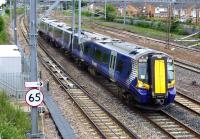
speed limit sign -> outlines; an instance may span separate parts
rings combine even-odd
[[[26,102],[31,106],[36,106],[40,105],[43,101],[44,96],[43,96],[42,92],[39,92],[41,91],[37,89],[34,89],[30,90],[28,93],[27,91],[26,98]]]

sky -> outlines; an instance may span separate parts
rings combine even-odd
[[[5,4],[6,0],[0,0],[0,6],[3,4]]]

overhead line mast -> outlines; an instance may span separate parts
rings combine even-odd
[[[30,0],[30,17],[29,21],[30,27],[30,62],[31,60],[30,65],[31,70],[30,75],[31,81],[33,81],[33,82],[38,80],[37,73],[38,69],[37,64],[37,28],[36,30],[37,26],[36,9],[36,5],[37,1],[35,0]],[[38,114],[37,107],[32,106],[31,109],[31,120],[32,124],[31,133],[31,139],[40,138],[39,132],[38,129]]]

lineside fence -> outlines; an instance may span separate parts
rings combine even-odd
[[[27,89],[25,87],[25,82],[30,81],[30,62],[29,57],[25,57],[25,56],[22,49],[20,49],[21,57],[22,61],[22,72],[18,73],[0,73],[0,90],[4,92],[10,97],[13,99],[20,100],[24,100]],[[15,68],[14,66],[13,68]]]

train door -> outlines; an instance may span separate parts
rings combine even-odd
[[[154,57],[152,57],[151,62],[151,69],[152,89],[153,93],[152,95],[157,98],[164,97],[165,97],[165,96],[167,92],[167,59],[164,57],[160,58]]]
[[[109,68],[109,75],[112,80],[114,80],[114,76],[116,63],[117,57],[117,52],[115,51],[111,51],[110,59]]]
[[[80,44],[80,57],[83,58],[84,46],[82,42],[80,40],[79,46]]]

